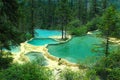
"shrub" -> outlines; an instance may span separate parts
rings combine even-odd
[[[11,53],[9,52],[1,52],[0,55],[1,55],[0,58],[0,69],[4,69],[8,68],[11,64],[13,60],[12,56],[11,58]]]
[[[83,77],[80,72],[75,72],[69,69],[64,70],[60,75],[61,77],[61,80],[82,80]]]
[[[86,26],[82,26],[80,27],[71,29],[70,32],[71,35],[77,35],[77,36],[86,34],[87,32],[87,27]]]
[[[0,76],[1,80],[53,80],[52,77],[52,73],[49,69],[44,67],[39,67],[41,66],[31,63],[27,63],[22,65],[20,64],[15,64],[10,67],[9,68],[5,70],[0,72]]]
[[[113,52],[107,57],[105,57],[95,66],[96,74],[100,76],[101,79],[108,80],[120,80],[120,75],[119,77],[120,73],[120,55],[119,51],[115,51],[117,52]]]
[[[97,17],[93,19],[86,24],[86,25],[88,29],[88,31],[92,31],[97,30],[99,25],[100,17]]]

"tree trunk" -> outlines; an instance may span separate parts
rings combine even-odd
[[[109,53],[109,31],[107,31],[106,38],[106,43],[105,56],[107,57]]]
[[[65,34],[64,32],[65,36],[65,39],[67,39],[66,29],[66,25],[65,27]]]
[[[66,27],[67,23],[67,19],[65,19],[64,23],[65,21],[65,28],[64,26],[65,33],[64,31],[65,37],[66,40],[67,38],[67,34],[66,36],[67,27],[66,29],[67,25]]]
[[[102,6],[104,11],[107,7],[107,0],[102,0],[103,4],[102,2],[103,5]]]
[[[31,28],[31,32],[33,38],[34,36],[34,18],[33,20],[34,16],[34,7],[33,0],[32,0],[31,4],[32,2],[31,11],[32,23]]]
[[[62,40],[64,37],[64,28],[63,30],[64,26],[63,28],[63,22],[62,24]]]
[[[1,49],[0,53],[0,57],[2,57],[2,46],[0,46],[0,51]]]

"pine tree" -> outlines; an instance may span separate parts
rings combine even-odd
[[[0,50],[1,48],[0,55],[0,69],[3,68],[7,68],[9,65],[11,61],[12,63],[12,58],[10,58],[8,57],[9,53],[6,53],[2,51],[2,48],[10,49],[10,46],[16,45],[20,43],[22,41],[21,36],[20,30],[19,32],[17,28],[18,27],[17,22],[18,24],[18,15],[17,11],[19,6],[17,5],[17,1],[15,0],[10,0],[12,1],[6,0],[2,0],[0,3],[1,4],[3,5],[1,6],[0,7]],[[6,54],[3,54],[4,53]]]
[[[89,4],[90,3],[89,15],[89,19],[91,19],[95,17],[99,14],[98,1],[99,0],[90,0]]]
[[[103,15],[101,22],[101,27],[100,28],[101,30],[104,34],[106,38],[106,46],[105,55],[107,56],[109,53],[109,37],[111,36],[115,36],[116,33],[117,35],[120,34],[115,31],[120,29],[116,26],[116,24],[118,21],[118,20],[115,8],[116,7],[112,6],[108,8]],[[112,31],[111,32],[111,30],[112,30]]]
[[[58,21],[61,25],[62,35],[62,39],[65,38],[66,38],[66,27],[67,23],[71,20],[71,14],[72,16],[71,11],[71,10],[69,6],[68,0],[60,0],[60,1],[57,8],[56,9],[56,16],[58,20]],[[65,30],[65,34],[64,32]]]
[[[86,0],[78,0],[77,2],[78,10],[77,8],[78,12],[78,17],[82,24],[84,24],[88,21],[86,21],[87,19],[87,15],[88,11],[87,13],[88,1]]]
[[[34,28],[35,24],[34,19],[34,0],[31,0],[31,33],[33,38],[34,36]]]
[[[104,12],[107,7],[108,5],[108,0],[102,0],[102,8]]]

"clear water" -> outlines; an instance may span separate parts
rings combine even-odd
[[[63,44],[55,45],[50,45],[49,44],[48,49],[50,53],[51,54],[58,57],[66,59],[71,62],[75,62],[74,63],[86,61],[88,60],[90,62],[95,62],[97,58],[98,59],[102,54],[103,56],[102,52],[101,54],[99,54],[95,52],[93,52],[93,50],[96,46],[97,45],[102,44],[102,41],[103,39],[95,37],[88,35],[87,36],[77,37],[72,38],[70,41]]]
[[[41,46],[47,44],[54,44],[58,43],[58,42],[52,39],[48,38],[35,38],[27,42],[30,44],[36,46]]]
[[[37,52],[30,52],[25,55],[28,56],[31,62],[32,61],[33,61],[38,64],[43,65],[47,65],[47,64],[46,60],[42,54],[43,53]]]
[[[49,38],[51,36],[59,36],[61,35],[61,31],[49,30],[35,29],[35,38],[30,41],[28,41],[28,43],[33,45],[35,46],[39,46],[47,44],[54,44],[55,45],[49,45],[48,47],[48,51],[49,49],[50,54],[54,55],[54,56],[66,59],[71,62],[75,62],[76,63],[80,61],[81,62],[88,60],[90,63],[90,61],[93,62],[97,60],[95,59],[97,59],[102,55],[104,54],[98,54],[98,53],[93,51],[93,50],[96,46],[97,45],[102,44],[102,40],[104,40],[95,36],[98,34],[99,36],[99,32],[97,31],[94,32],[94,34],[91,34],[86,36],[78,37],[74,37],[68,42],[61,44],[55,44],[59,42]]]
[[[35,29],[35,38],[49,38],[51,36],[61,36],[61,31],[53,30],[47,30],[39,29]]]
[[[43,57],[42,53],[36,52],[30,52],[26,54],[32,62],[34,60],[39,56],[42,56]]]
[[[101,44],[103,40],[103,39],[96,37],[96,33],[97,35],[96,31],[94,35],[92,34],[80,37],[74,37],[69,41],[65,43],[61,44],[55,44],[59,42],[49,38],[51,36],[59,36],[61,35],[61,31],[49,30],[35,29],[35,38],[27,42],[30,44],[36,46],[41,46],[46,44],[53,44],[55,45],[49,45],[48,48],[48,49],[50,53],[51,54],[57,57],[63,58],[71,62],[75,62],[75,63],[79,62],[83,62],[87,60],[90,62],[93,62],[97,60],[95,59],[97,59],[102,55],[104,54],[99,53],[101,54],[99,54],[95,52],[93,52],[93,50],[96,46],[97,45]],[[30,53],[26,55],[31,59],[29,60],[35,60],[36,58],[36,56],[41,56],[37,54],[39,53],[35,54],[37,53]],[[20,47],[12,46],[10,51],[14,53],[16,53],[20,51]]]
[[[5,48],[3,48],[3,50],[11,52],[11,53],[16,54],[19,52],[20,52],[20,46],[10,46],[10,50],[9,50]]]

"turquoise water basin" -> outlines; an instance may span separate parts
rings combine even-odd
[[[34,61],[32,62],[45,66],[43,65],[47,65],[47,61],[42,54],[43,53],[37,52],[30,52],[25,55],[29,57],[30,61]]]
[[[61,36],[61,31],[55,30],[49,30],[39,29],[35,29],[35,38],[49,38],[51,36]]]
[[[36,46],[40,46],[48,44],[54,44],[58,43],[58,42],[52,39],[48,38],[35,38],[27,42],[30,44]]]
[[[49,30],[35,29],[35,38],[31,39],[33,40],[28,41],[29,44],[36,46],[42,46],[48,44],[49,44],[48,47],[47,47],[50,54],[57,57],[63,58],[71,62],[77,63],[78,62],[83,62],[87,60],[90,62],[88,63],[93,62],[94,62],[102,56],[104,55],[102,53],[94,52],[93,50],[96,46],[97,45],[102,44],[103,40],[102,38],[96,37],[96,34],[100,34],[98,33],[92,34],[80,37],[73,37],[70,41],[60,44],[62,43],[58,44],[60,42],[58,42],[54,40],[49,38],[51,36],[59,36],[61,35],[61,31]],[[36,57],[35,58],[36,54],[34,53],[30,53],[26,55],[32,60],[34,60]],[[20,47],[13,47],[11,50],[11,52],[18,52],[20,51]]]
[[[20,52],[21,50],[20,51],[20,46],[10,46],[10,50],[9,50],[5,48],[3,48],[4,51],[8,51],[12,53],[12,54],[16,54]]]
[[[47,47],[49,52],[50,52],[51,55],[58,57],[63,58],[71,62],[72,62],[76,63],[80,61],[81,62],[83,62],[87,60],[90,62],[91,60],[91,62],[95,62],[98,58],[99,60],[99,57],[103,55],[102,53],[94,52],[93,50],[96,46],[97,45],[102,44],[103,40],[102,38],[99,38],[95,36],[99,34],[99,32],[97,31],[95,31],[94,34],[92,34],[80,37],[74,37],[69,41],[65,43],[59,44],[55,44],[57,43],[58,43],[58,42],[54,40],[49,38],[51,36],[59,36],[61,35],[61,31],[49,30],[35,29],[35,38],[29,41],[28,42],[28,43],[33,45],[36,46],[41,46],[47,44],[51,44],[53,45],[48,45],[48,47]]]
[[[96,61],[98,59],[100,59],[98,58],[104,54],[100,53],[102,54],[99,53],[99,54],[93,51],[93,50],[96,46],[97,45],[102,44],[103,39],[96,37],[91,36],[89,35],[85,35],[87,36],[78,37],[74,37],[69,41],[63,44],[51,45],[48,46],[48,50],[51,55],[66,59],[67,60],[71,62],[77,63],[78,62],[83,62],[88,60],[89,62],[89,63],[91,62],[92,63]]]
[[[21,51],[20,46],[12,46],[10,52],[15,53],[17,53]]]

